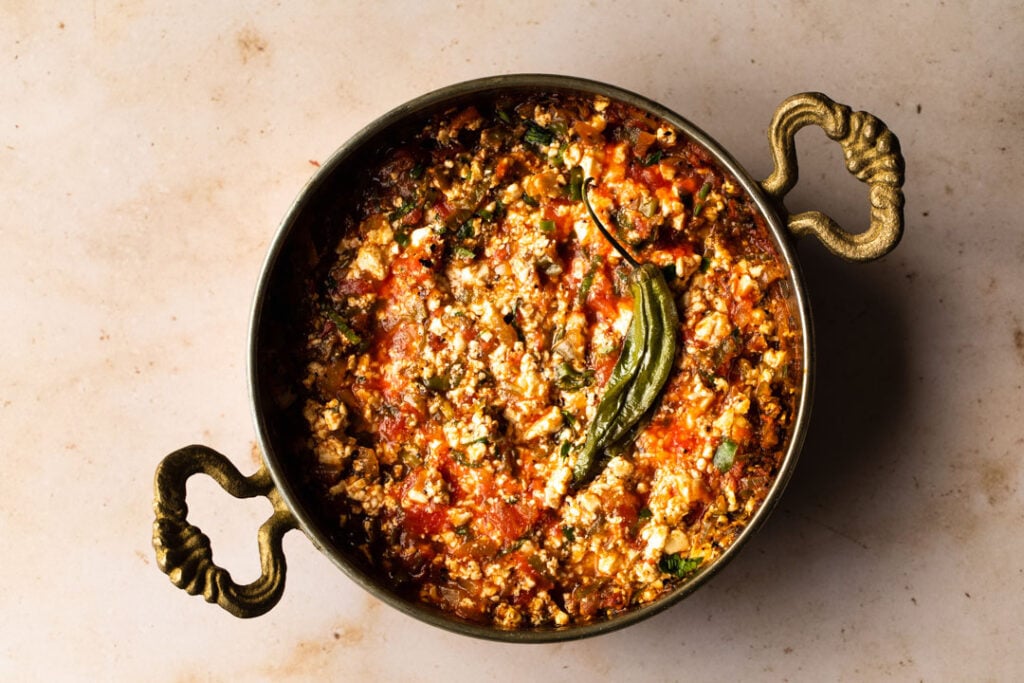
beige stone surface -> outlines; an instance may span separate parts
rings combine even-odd
[[[1024,227],[1024,14],[1019,3],[591,2],[160,2],[140,0],[49,3],[0,2],[0,463],[0,679],[13,681],[444,680],[790,680],[1021,680],[1024,676],[1024,459]],[[593,640],[539,646],[502,645],[454,635],[410,619],[364,593],[296,531],[285,538],[290,573],[283,601],[265,617],[243,622],[174,588],[156,566],[150,542],[153,471],[166,452],[199,441],[226,453],[248,474],[258,467],[244,370],[249,307],[264,253],[293,198],[339,144],[378,115],[423,92],[472,77],[515,72],[557,72],[608,81],[665,103],[710,133],[758,178],[770,171],[765,130],[774,108],[791,93],[814,89],[881,117],[901,139],[907,162],[906,238],[893,254],[869,265],[845,265],[809,241],[798,247],[817,321],[819,382],[814,421],[796,474],[771,520],[733,562],[695,595],[653,619]],[[189,483],[192,517],[212,537],[218,560],[244,581],[256,576],[255,528],[270,508],[264,501],[234,502],[201,476]],[[790,208],[823,208],[852,228],[867,219],[866,192],[842,170],[839,152],[818,130],[799,134],[803,174]]]

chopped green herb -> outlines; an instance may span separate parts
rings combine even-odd
[[[404,464],[409,467],[417,467],[422,464],[422,459],[419,453],[415,450],[407,446],[403,446],[399,452],[399,457]]]
[[[714,373],[698,366],[697,371],[699,376],[705,386],[710,389],[716,389],[716,377]]]
[[[581,305],[585,302],[590,289],[592,287],[596,271],[602,262],[602,257],[595,257],[591,262],[590,268],[588,270],[581,281],[578,300]]]
[[[568,147],[568,143],[563,142],[556,153],[552,159],[553,164],[556,166],[562,166],[565,164],[564,153]]]
[[[527,537],[521,537],[514,542],[508,547],[503,549],[499,552],[497,556],[500,557],[509,554],[518,550],[523,546],[528,539]]]
[[[625,207],[621,207],[612,214],[612,217],[620,235],[625,231],[632,229],[635,225],[629,210]]]
[[[569,199],[573,201],[582,201],[583,195],[584,174],[582,167],[576,166],[570,171],[569,194]]]
[[[511,118],[507,112],[503,109],[499,109],[495,112],[499,119],[506,123],[511,123]]]
[[[651,166],[659,163],[663,156],[663,152],[660,150],[656,150],[650,153],[644,158],[643,163],[644,166]]]
[[[422,164],[416,164],[410,171],[409,175],[412,179],[417,180],[421,178],[424,174],[425,170],[425,166]]]
[[[459,526],[455,527],[453,530],[457,535],[465,537],[469,535],[470,531],[468,524],[466,524]]]
[[[550,130],[540,125],[533,121],[527,121],[527,129],[524,135],[524,140],[530,143],[545,146],[551,144],[555,137],[554,133]]]
[[[577,391],[591,384],[594,377],[594,373],[591,369],[579,373],[569,362],[562,362],[556,369],[557,374],[556,379],[556,383],[561,389],[569,391]]]
[[[669,283],[677,279],[678,277],[676,266],[673,262],[661,268],[664,279]]]
[[[725,473],[732,469],[734,464],[738,446],[735,442],[728,438],[724,438],[715,451],[713,458],[713,464],[721,473]]]
[[[479,444],[486,444],[490,443],[490,436],[483,436],[465,443],[461,444],[463,446],[467,446]]]
[[[709,269],[711,264],[711,260],[707,256],[703,256],[700,265],[699,269],[701,273],[706,273]]]
[[[742,342],[738,328],[733,327],[732,332],[715,347],[712,353],[712,361],[717,368],[734,356],[742,348]]]
[[[468,460],[464,452],[453,448],[450,452],[452,459],[458,464],[465,467],[474,468],[479,468],[482,463]]]
[[[638,519],[642,520],[646,520],[652,518],[653,514],[651,510],[645,507],[638,511]]]
[[[408,232],[402,231],[396,231],[394,234],[394,239],[396,243],[399,246],[404,248],[410,244],[410,236]]]
[[[570,543],[575,541],[575,531],[573,527],[567,525],[563,525],[562,528],[563,535]]]
[[[640,213],[647,218],[652,218],[657,213],[659,206],[657,198],[651,197],[640,203],[639,208]]]
[[[363,341],[361,336],[357,334],[337,312],[330,310],[324,310],[326,316],[335,326],[338,332],[348,341],[353,344],[359,344]]]
[[[437,393],[449,391],[451,388],[451,382],[448,376],[444,375],[435,375],[425,378],[419,378],[419,383],[429,391]]]
[[[475,231],[472,222],[468,221],[462,223],[457,230],[455,235],[457,239],[464,240],[475,236]]]
[[[700,214],[704,206],[704,201],[709,194],[712,187],[712,181],[708,178],[704,183],[698,192],[697,197],[693,210],[693,216],[695,217]]]
[[[667,555],[663,555],[659,563],[659,569],[663,572],[674,576],[678,578],[684,578],[698,568],[703,561],[703,557],[685,558],[681,557],[678,553]]]
[[[461,259],[468,260],[472,260],[476,255],[472,250],[464,247],[456,247],[453,251],[454,256]]]
[[[547,275],[550,276],[561,274],[563,272],[563,268],[560,264],[546,256],[542,256],[537,263],[538,268]]]
[[[529,206],[534,207],[539,206],[539,202],[534,198],[523,191],[522,196],[523,201]]]
[[[560,458],[564,460],[567,459],[570,452],[571,446],[570,442],[564,441],[561,445],[559,450],[559,454]]]
[[[553,233],[556,228],[555,222],[553,220],[549,220],[545,219],[540,221],[540,231],[547,233]]]
[[[563,422],[570,428],[574,427],[576,423],[576,418],[570,413],[563,409],[560,411]]]
[[[519,322],[519,316],[518,312],[522,302],[522,298],[517,298],[508,314],[503,316],[503,320],[512,327],[515,332],[519,341],[525,342],[525,336]]]
[[[388,219],[391,221],[395,221],[400,219],[410,213],[416,206],[415,202],[407,201],[403,201],[403,204],[397,209],[389,214]]]

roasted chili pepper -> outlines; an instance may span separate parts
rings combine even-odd
[[[633,268],[630,278],[630,286],[634,301],[633,316],[617,362],[613,369],[588,431],[585,444],[577,459],[573,474],[573,485],[578,488],[593,479],[600,470],[599,464],[606,453],[619,450],[632,441],[639,427],[657,401],[671,371],[675,355],[678,318],[674,299],[659,267],[649,263],[640,263],[619,244],[600,220],[589,201],[589,190],[594,181],[591,177],[585,182],[583,200],[590,216],[602,234]]]

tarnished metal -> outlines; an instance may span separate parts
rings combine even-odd
[[[169,576],[174,585],[193,595],[200,594],[209,602],[214,602],[237,617],[246,618],[262,615],[276,604],[283,593],[286,571],[286,564],[281,541],[286,532],[296,527],[295,519],[279,494],[265,466],[250,477],[244,477],[229,460],[219,453],[202,445],[192,445],[181,449],[166,457],[159,465],[155,477],[155,489],[153,542],[159,567]],[[199,528],[187,522],[186,483],[189,476],[201,472],[213,478],[223,489],[236,498],[267,497],[273,506],[274,514],[262,525],[257,534],[262,573],[258,579],[248,585],[238,585],[232,580],[229,572],[214,563],[209,539]]]
[[[869,186],[870,222],[867,230],[860,233],[850,233],[843,229],[830,217],[819,211],[809,211],[787,216],[787,227],[797,237],[813,233],[833,254],[852,261],[868,261],[881,257],[893,249],[902,237],[904,163],[898,140],[880,120],[865,111],[852,112],[849,107],[836,103],[822,93],[804,93],[790,97],[781,104],[774,116],[768,131],[770,147],[775,167],[770,176],[761,183],[762,189],[782,205],[784,197],[799,179],[794,135],[806,125],[819,125],[828,137],[842,146],[848,171]]]

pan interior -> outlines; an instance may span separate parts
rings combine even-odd
[[[436,626],[475,637],[516,642],[540,642],[579,638],[620,628],[659,612],[697,589],[727,562],[766,518],[792,473],[808,418],[812,356],[807,307],[799,272],[779,221],[756,184],[735,161],[700,129],[663,107],[637,95],[603,84],[558,76],[526,75],[491,78],[457,85],[423,96],[392,111],[360,132],[336,152],[301,193],[282,224],[266,260],[253,305],[249,370],[254,413],[260,444],[274,480],[308,536],[339,568],[370,592],[400,610]],[[397,594],[362,555],[354,551],[304,492],[310,490],[309,474],[295,465],[303,460],[296,455],[306,448],[306,424],[293,389],[295,378],[304,376],[304,361],[294,350],[306,344],[299,302],[317,258],[337,242],[340,217],[360,190],[360,173],[393,141],[413,134],[425,119],[438,111],[501,94],[531,94],[540,91],[601,95],[627,102],[671,123],[707,149],[720,165],[735,177],[758,206],[776,243],[777,251],[790,267],[787,294],[802,334],[802,391],[787,451],[767,499],[746,528],[718,560],[658,600],[604,621],[578,626],[507,631],[466,621]]]

